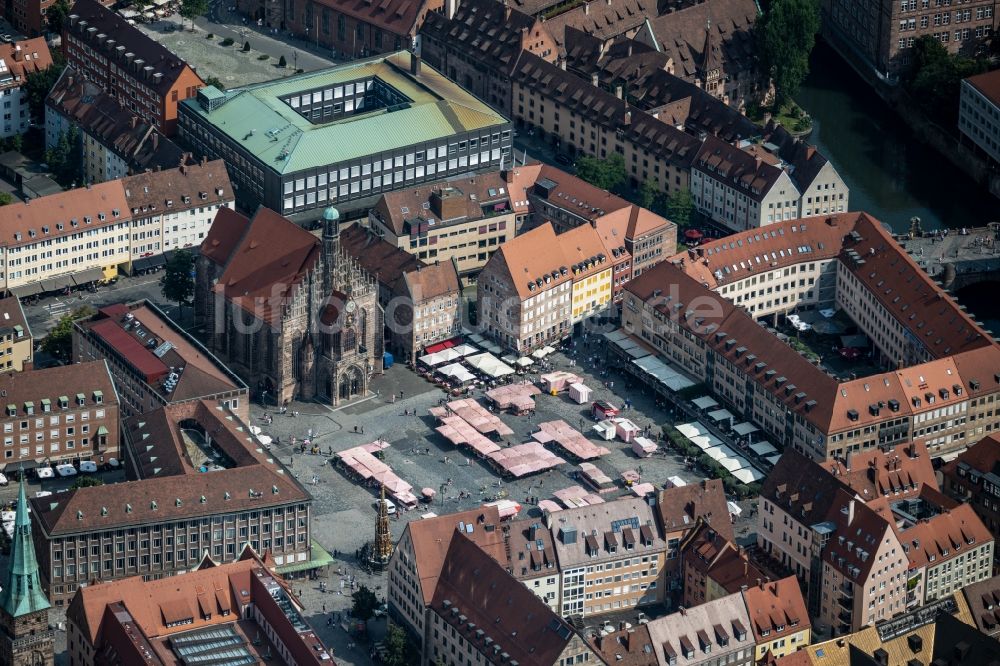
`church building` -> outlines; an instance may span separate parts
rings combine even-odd
[[[339,213],[333,207],[325,210],[321,238],[267,208],[261,206],[251,219],[229,209],[220,209],[196,262],[195,322],[205,327],[207,346],[244,380],[264,403],[282,405],[293,399],[318,400],[333,406],[366,396],[371,378],[383,370],[383,317],[378,304],[378,291],[375,279],[340,249]]]

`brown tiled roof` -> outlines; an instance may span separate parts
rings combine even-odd
[[[369,0],[324,0],[323,7],[329,7],[338,14],[344,14],[371,26],[376,29],[402,36],[412,36],[415,32],[421,17],[429,12],[435,7],[440,8],[442,3],[431,0],[383,0],[376,2]]]
[[[552,529],[556,537],[555,548],[562,569],[594,562],[612,561],[621,557],[621,553],[610,550],[611,546],[622,544],[620,534],[625,527],[638,528],[641,535],[644,527],[653,539],[638,547],[636,551],[662,552],[666,545],[664,538],[656,523],[656,513],[644,498],[624,497],[609,502],[567,509],[554,516]],[[567,538],[569,528],[574,528],[579,536],[574,540]]]
[[[721,182],[730,187],[739,189],[747,197],[760,201],[767,195],[771,187],[777,183],[783,173],[782,169],[759,158],[710,134],[705,139],[695,159],[695,163],[705,176]]]
[[[138,457],[136,466],[150,477],[139,480],[73,490],[56,496],[33,499],[33,515],[48,536],[118,528],[146,523],[191,519],[226,512],[238,512],[311,501],[310,495],[278,461],[253,441],[245,425],[220,406],[202,401],[169,406],[152,413],[135,417],[128,422],[126,429],[132,449]],[[180,452],[180,421],[191,417],[221,441],[220,445],[237,466],[226,469],[202,473],[193,469]],[[163,455],[163,469],[157,470],[159,459],[153,460],[156,449]],[[246,450],[240,451],[242,441]]]
[[[32,333],[19,299],[15,296],[11,296],[4,298],[0,298],[0,335],[5,334],[11,334],[16,326],[20,326],[23,331],[23,335],[27,338],[32,337]]]
[[[94,0],[76,0],[69,12],[69,17],[65,29],[69,33],[74,33],[87,43],[89,47],[109,59],[116,59],[116,49],[123,46],[125,51],[134,54],[135,59],[142,59],[146,65],[154,68],[154,72],[163,74],[159,84],[152,77],[148,82],[148,86],[162,95],[167,93],[187,66],[185,62],[163,45],[151,38],[113,11]],[[85,36],[90,28],[96,28],[95,35],[105,35],[109,39],[102,44],[91,40]],[[71,25],[74,16],[78,17],[75,27]],[[107,43],[112,39],[116,42],[113,46]]]
[[[542,165],[535,182],[534,194],[548,201],[554,206],[568,211],[585,219],[593,221],[605,215],[631,207],[629,203],[620,197],[552,166]],[[536,211],[536,215],[541,215],[541,211]]]
[[[601,657],[606,664],[614,664],[618,666],[658,666],[657,654],[652,647],[652,640],[646,624],[641,624],[630,629],[603,636],[598,633],[592,637],[590,642],[593,648]]]
[[[684,79],[669,73],[671,61],[669,56],[633,39],[620,39],[605,48],[598,39],[572,28],[566,28],[567,69],[587,80],[597,74],[599,85],[613,92],[621,85],[623,96],[632,104],[650,113],[658,113],[659,118],[674,125],[683,125],[687,131],[693,134],[704,131],[729,141],[756,136],[761,130],[737,110],[720,101],[694,83],[691,77]]]
[[[511,560],[509,564],[512,575],[519,579],[531,578],[548,574],[553,574],[558,565],[551,531],[544,523],[537,519],[525,519],[510,523],[509,527]]]
[[[317,237],[268,208],[260,207],[255,214],[248,229],[237,243],[214,289],[246,311],[270,324],[294,289],[317,264],[320,258],[320,242]]]
[[[829,472],[835,470],[840,482],[851,488],[862,498],[867,500],[882,496],[890,496],[896,499],[917,495],[925,484],[936,490],[938,486],[930,456],[924,443],[913,443],[886,450],[874,448],[852,454],[849,461],[849,467],[839,461],[829,461],[820,464]]]
[[[951,295],[929,278],[908,253],[901,250],[881,223],[866,214],[860,214],[854,227],[862,240],[856,241],[849,237],[845,238],[840,260],[895,318],[912,331],[933,357],[937,358],[991,345],[991,337],[963,311],[956,304]],[[851,249],[865,261],[860,265],[847,255]]]
[[[413,298],[415,303],[420,303],[448,295],[458,296],[461,290],[458,275],[454,264],[450,261],[444,261],[406,272],[397,282],[394,289],[398,293],[404,293]]]
[[[550,281],[546,284],[543,279],[543,289],[552,288],[564,282],[571,281],[573,276],[563,258],[556,235],[550,223],[546,223],[529,231],[514,237],[502,245],[491,258],[490,262],[502,261],[506,267],[514,287],[522,300],[539,292],[535,290],[529,290],[528,285],[538,279],[548,277]],[[562,266],[567,269],[565,276],[561,270]],[[558,277],[551,277],[554,272]]]
[[[127,201],[135,217],[142,217],[148,209],[166,214],[194,209],[208,205],[222,204],[234,201],[234,192],[224,163],[221,159],[156,171],[151,171],[122,178]]]
[[[508,15],[505,5],[494,0],[465,0],[459,4],[453,19],[449,20],[443,13],[432,12],[428,13],[421,28],[421,34],[455,47],[463,47],[473,59],[488,63],[494,67],[508,71],[516,64],[522,51],[522,31],[534,28],[537,20],[527,14],[512,8]]]
[[[3,60],[15,83],[22,85],[29,74],[47,69],[52,63],[52,57],[44,37],[37,37],[29,39],[0,44],[0,56]],[[1,82],[0,87],[4,87]]]
[[[506,566],[507,558],[498,509],[494,506],[483,506],[476,509],[410,522],[405,529],[409,532],[424,604],[431,604],[451,543],[461,527],[467,539],[475,543],[474,550],[482,552]]]
[[[565,34],[568,28],[574,28],[604,40],[608,40],[636,29],[650,17],[656,16],[657,4],[655,0],[595,0],[591,2],[586,2],[547,20],[545,25],[561,48],[565,42]]]
[[[854,492],[840,488],[835,493],[830,503],[824,507],[826,511],[826,521],[832,523],[836,534],[846,536],[842,544],[839,538],[829,538],[822,559],[855,583],[865,583],[871,570],[877,564],[877,558],[872,556],[893,530],[889,521],[877,509],[881,509],[884,498],[875,499],[869,505],[855,498]]]
[[[574,634],[573,629],[550,609],[541,599],[525,586],[517,583],[501,564],[481,550],[479,546],[465,535],[453,537],[443,563],[431,604],[432,610],[465,639],[478,648],[489,664],[508,664],[515,661],[526,666],[549,666],[556,663]]]
[[[116,180],[45,196],[27,202],[11,204],[0,208],[0,246],[10,247],[68,235],[107,225],[121,223],[131,217],[121,182]],[[22,236],[19,241],[15,236],[16,232]]]
[[[78,393],[83,395],[86,406],[117,405],[118,399],[108,367],[103,359],[83,363],[17,372],[8,372],[0,377],[6,395],[0,399],[0,406],[3,410],[3,418],[8,419],[7,408],[13,405],[16,409],[16,416],[22,418],[26,415],[25,402],[33,402],[33,414],[39,417],[44,414],[41,401],[50,400],[53,412],[59,412],[58,397],[65,396],[74,402]],[[101,391],[102,402],[97,404],[94,393]]]
[[[414,255],[383,240],[366,228],[357,223],[340,231],[340,248],[350,256],[355,258],[364,269],[384,285],[391,285],[404,274],[419,267],[424,263]]]
[[[524,52],[511,78],[519,84],[534,90],[541,96],[567,108],[601,126],[623,131],[625,139],[643,148],[652,154],[681,167],[689,167],[701,145],[696,138],[658,119],[636,107],[630,106],[614,95],[569,72],[530,53]],[[629,123],[624,121],[629,113]]]
[[[982,633],[990,635],[996,634],[1000,625],[1000,576],[993,577],[967,585],[962,589],[961,593],[965,598],[977,626]]]
[[[1000,107],[1000,71],[994,71],[976,75],[965,79],[972,86],[991,101],[995,105]]]
[[[716,584],[730,593],[739,592],[743,585],[752,586],[767,578],[734,543],[724,538],[703,519],[699,519],[696,527],[682,544],[682,557],[686,566],[689,565],[702,574],[711,578]]]
[[[660,492],[657,499],[659,512],[659,518],[664,532],[673,532],[678,530],[693,529],[700,517],[726,540],[733,541],[734,535],[722,482],[717,479],[710,479],[696,483],[665,489]]]
[[[959,468],[976,471],[983,475],[1000,471],[1000,437],[993,435],[987,435],[961,453],[957,458],[944,465],[941,471],[945,477],[954,476]]]
[[[996,369],[1000,367],[1000,346],[993,344],[955,355],[953,359],[961,377],[965,383],[965,390],[970,400],[994,392],[998,382],[996,378]]]
[[[820,171],[828,162],[827,158],[812,145],[792,135],[781,125],[772,120],[764,129],[763,142],[777,146],[777,155],[793,168],[790,172],[790,176],[802,193],[808,190],[811,184]]]
[[[900,541],[907,546],[907,555],[911,569],[937,564],[945,560],[961,555],[965,552],[993,540],[992,535],[976,514],[972,505],[963,503],[949,509],[897,532]]]
[[[120,360],[127,364],[156,390],[163,391],[168,400],[177,402],[195,399],[233,391],[246,391],[246,385],[196,340],[180,329],[156,307],[147,301],[126,304],[121,303],[103,307],[91,320],[77,322],[79,330],[99,340],[119,354]],[[169,374],[171,369],[183,368],[173,390],[167,393],[160,384]],[[169,350],[160,348],[166,343],[170,343]]]
[[[408,221],[421,220],[433,221],[439,224],[447,222],[435,214],[430,202],[432,193],[445,189],[463,196],[466,219],[459,220],[464,222],[484,218],[483,206],[491,204],[505,203],[511,206],[511,197],[507,184],[499,172],[490,172],[470,177],[451,180],[443,180],[407,190],[398,190],[384,193],[376,206],[383,220],[397,236],[405,233],[404,223]]]
[[[133,171],[141,171],[147,168],[172,168],[188,161],[188,155],[176,144],[164,136],[150,124],[123,108],[116,99],[68,66],[46,97],[46,105],[63,116],[125,161]]]
[[[640,30],[636,39],[659,45],[659,50],[672,59],[676,75],[689,80],[693,78],[705,61],[706,28],[711,31],[711,42],[720,52],[709,55],[721,60],[723,72],[731,76],[737,72],[751,70],[755,65],[752,30],[758,15],[757,4],[752,0],[707,0],[655,17],[651,17],[647,27]]]
[[[223,207],[218,210],[211,226],[200,248],[201,255],[209,259],[215,264],[224,265],[229,261],[236,246],[249,228],[250,220],[245,216],[228,207]]]
[[[810,628],[810,622],[801,586],[796,576],[790,576],[780,580],[749,586],[743,593],[755,637],[759,643],[773,641]]]
[[[783,509],[796,521],[806,525],[811,525],[823,521],[832,502],[839,492],[847,488],[839,476],[840,467],[836,467],[838,475],[829,472],[827,466],[819,463],[794,450],[790,449],[785,451],[763,483],[760,496]]]

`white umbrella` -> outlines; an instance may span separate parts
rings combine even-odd
[[[265,435],[258,436],[258,440],[262,445],[266,446],[270,446],[272,442],[272,437]]]
[[[516,360],[516,364],[521,367],[526,367],[531,365],[535,362],[530,358],[526,357],[522,357]]]
[[[253,425],[249,426],[249,431],[254,435],[259,435],[261,432],[261,428],[257,426]]]

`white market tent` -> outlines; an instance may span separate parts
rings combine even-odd
[[[721,443],[705,450],[705,453],[715,460],[719,461],[726,458],[737,458],[738,454],[729,447]]]
[[[418,360],[427,366],[434,367],[443,363],[454,361],[461,358],[464,354],[458,353],[455,348],[449,348],[434,353],[421,356]]]
[[[526,367],[531,365],[535,362],[530,358],[525,356],[517,359],[516,364],[521,367]]]
[[[438,369],[437,372],[443,375],[464,383],[475,379],[474,375],[459,363],[453,363],[449,365]]]
[[[716,422],[721,422],[727,419],[732,419],[735,417],[726,409],[720,409],[715,411],[707,413],[709,418]]]
[[[513,368],[503,362],[492,354],[487,352],[468,357],[464,360],[469,366],[491,377],[500,377],[512,374],[516,372]]]
[[[735,472],[746,467],[746,461],[741,458],[733,458],[727,457],[717,461],[717,462],[731,473]]]
[[[706,426],[698,422],[693,422],[689,423],[677,424],[675,428],[685,436],[689,438],[710,434]]]
[[[689,379],[675,370],[658,358],[652,355],[647,355],[641,358],[636,358],[632,362],[643,371],[645,375],[657,381],[672,391],[678,391],[692,386],[696,383]]]
[[[759,456],[768,456],[777,453],[777,449],[768,441],[761,441],[750,445],[750,449]]]
[[[743,422],[737,424],[733,427],[733,431],[738,435],[745,436],[755,432],[759,431],[759,428],[750,423]]]
[[[456,354],[460,357],[468,356],[479,352],[479,349],[469,344],[463,344],[441,351],[450,351]]]
[[[767,462],[768,462],[772,465],[777,465],[777,464],[781,457],[781,454],[777,454],[770,456],[766,457]]]
[[[732,472],[733,476],[743,483],[753,483],[763,478],[763,475],[755,469],[751,467],[746,467]]]
[[[742,510],[737,503],[731,501],[727,501],[727,507],[730,514],[737,517],[741,515]]]
[[[692,401],[692,402],[697,408],[701,410],[705,410],[713,408],[718,406],[718,402],[713,398],[709,396],[702,396]]]
[[[669,476],[667,480],[674,487],[682,487],[687,485],[686,481],[684,481],[681,477],[677,476]]]

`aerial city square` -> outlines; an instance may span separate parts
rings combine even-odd
[[[994,0],[13,0],[0,5],[0,436],[0,666],[361,666],[996,666],[1000,659],[1000,262],[1000,41]]]

